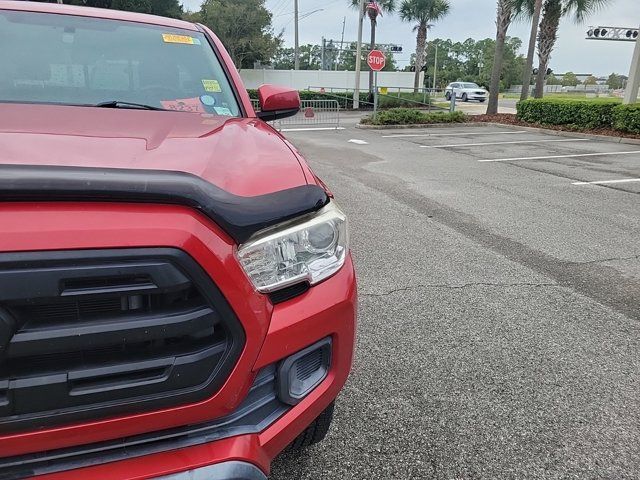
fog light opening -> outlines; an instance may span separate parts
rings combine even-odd
[[[328,337],[294,354],[282,361],[278,369],[278,396],[282,402],[292,405],[297,404],[326,378],[331,364],[331,338]]]

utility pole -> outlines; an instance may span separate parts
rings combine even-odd
[[[344,35],[346,19],[346,16],[344,16],[343,19],[342,33],[341,37],[340,46],[340,50],[335,60],[335,71],[337,71],[339,61],[342,55],[343,49]]]
[[[530,85],[533,65],[536,41],[538,29],[538,25],[541,13],[542,5],[542,0],[535,0],[534,10],[533,14],[526,64],[523,74],[523,85],[520,100],[525,100],[528,98],[530,91]]]
[[[629,78],[625,91],[624,104],[630,104],[638,102],[638,97],[640,86],[640,35],[638,35],[635,45],[630,71]]]
[[[325,70],[325,57],[326,41],[325,37],[322,37],[321,54],[321,66],[320,70]]]
[[[364,14],[365,0],[360,0],[359,5],[359,14],[358,37],[356,49],[355,81],[355,85],[353,97],[353,109],[359,109],[359,97],[360,81],[361,59],[362,37]]]
[[[433,88],[435,94],[436,85],[437,73],[438,50],[438,45],[439,44],[435,43],[435,52],[434,67],[433,84]]]
[[[294,70],[299,70],[300,62],[299,53],[300,55],[299,48],[299,17],[298,0],[294,0]]]

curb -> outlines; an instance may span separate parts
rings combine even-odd
[[[459,123],[421,124],[395,125],[368,125],[356,124],[355,128],[366,130],[390,130],[405,129],[428,128],[445,128],[453,126],[460,127],[476,127],[486,125],[507,128],[515,130],[524,130],[556,136],[579,138],[588,138],[605,142],[623,144],[640,145],[640,139],[621,137],[615,137],[604,135],[592,134],[549,129],[538,127],[522,126],[492,122],[462,122]]]
[[[477,122],[454,122],[452,123],[445,123],[423,124],[390,125],[370,125],[356,124],[355,128],[366,130],[392,130],[405,129],[428,128],[445,128],[455,126],[463,126],[474,127],[488,124],[487,123]]]
[[[515,130],[524,130],[556,136],[569,137],[588,138],[605,142],[636,145],[640,145],[640,139],[621,137],[614,137],[605,135],[591,134],[579,132],[573,132],[549,129],[538,127],[521,126],[491,122],[475,122],[481,124],[509,128]]]

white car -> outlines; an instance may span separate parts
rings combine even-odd
[[[445,88],[445,97],[447,101],[451,100],[452,95],[455,94],[456,98],[466,102],[470,100],[476,100],[483,103],[487,98],[488,92],[487,90],[479,86],[475,83],[465,82],[452,82]]]

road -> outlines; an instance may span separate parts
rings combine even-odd
[[[374,131],[349,127],[340,131],[298,131],[285,133],[329,186],[349,216],[353,251],[359,276],[360,300],[357,354],[350,380],[337,402],[336,417],[328,438],[299,457],[284,453],[274,464],[271,479],[349,479],[640,478],[640,181],[594,184],[575,183],[640,178],[640,147],[541,134],[490,126]]]
[[[474,101],[463,102],[460,100],[456,100],[456,109],[470,115],[474,115],[485,114],[487,109],[487,103]],[[511,114],[516,114],[516,106],[517,100],[509,98],[500,98],[498,104],[498,113]],[[446,99],[443,97],[434,100],[440,105],[447,103]]]

